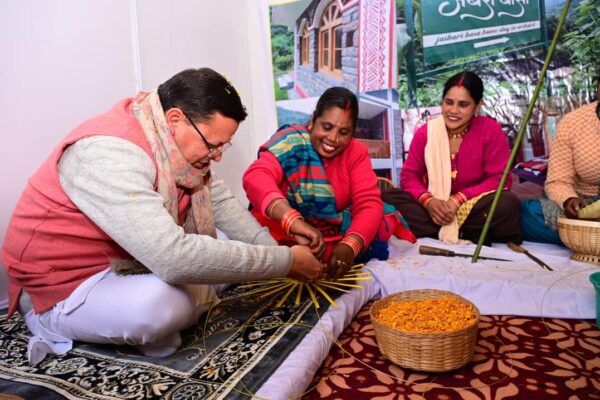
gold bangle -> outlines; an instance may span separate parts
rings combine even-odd
[[[266,216],[271,218],[271,214],[276,205],[281,201],[285,201],[284,200],[283,198],[277,198],[269,204],[265,212]]]
[[[284,232],[289,236],[289,232],[292,224],[295,220],[300,219],[304,219],[300,213],[296,210],[292,208],[290,208],[285,212],[280,221],[280,224]]]
[[[435,197],[431,194],[432,193],[426,192],[419,197],[418,202],[420,204],[425,208],[427,208],[427,204]]]
[[[454,196],[450,196],[450,199],[454,202],[457,207],[460,207],[461,205],[461,204]]]

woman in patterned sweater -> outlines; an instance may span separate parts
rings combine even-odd
[[[600,152],[600,104],[598,100],[567,114],[560,122],[557,128],[557,132],[551,147],[547,179],[545,183],[546,198],[522,201],[521,218],[525,240],[540,242],[561,244],[557,229],[557,218],[564,213],[569,218],[577,218],[577,211],[588,203],[600,199],[600,164],[596,161]],[[600,99],[600,77],[599,75],[596,95]]]

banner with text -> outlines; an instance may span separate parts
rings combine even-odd
[[[502,49],[516,45],[541,41],[541,32],[539,0],[422,0],[422,16],[424,59],[425,64],[432,64],[460,57],[465,57],[481,52],[494,49]]]

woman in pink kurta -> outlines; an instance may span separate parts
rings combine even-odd
[[[248,168],[243,178],[243,184],[253,209],[253,214],[261,224],[268,227],[271,233],[280,244],[307,244],[328,264],[330,275],[339,276],[352,265],[356,257],[368,249],[376,236],[384,242],[396,231],[402,228],[398,218],[390,218],[389,224],[383,224],[384,207],[366,146],[352,138],[358,118],[358,102],[356,96],[347,89],[336,87],[327,90],[320,98],[308,128],[298,125],[285,125],[259,150],[259,158]]]
[[[444,199],[431,194],[431,181],[432,171],[427,168],[426,158],[428,141],[431,136],[432,120],[418,129],[410,146],[408,157],[401,170],[401,190],[394,190],[384,193],[383,200],[394,204],[404,216],[417,237],[438,237],[441,228],[458,219],[459,229],[457,237],[474,241],[478,240],[510,154],[507,139],[498,123],[491,118],[478,115],[482,102],[483,84],[480,78],[473,73],[465,71],[450,78],[445,84],[442,101],[442,115],[445,131],[442,143],[449,149],[432,149],[432,155],[447,154],[449,159],[440,160],[439,165],[446,165],[449,184],[449,189]],[[519,202],[516,196],[507,190],[503,190],[489,232],[489,241],[510,241],[519,243],[523,240],[519,222]],[[505,189],[510,189],[511,181],[509,177]],[[461,206],[466,213],[458,213]]]

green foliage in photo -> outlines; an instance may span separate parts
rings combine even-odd
[[[275,96],[275,100],[277,101],[284,100],[288,100],[288,94],[286,90],[280,88],[276,79],[274,80]]]
[[[279,75],[291,71],[294,66],[294,51],[293,47],[294,43],[293,33],[289,31],[287,27],[279,25],[271,25],[271,38],[272,60],[275,75]]]

